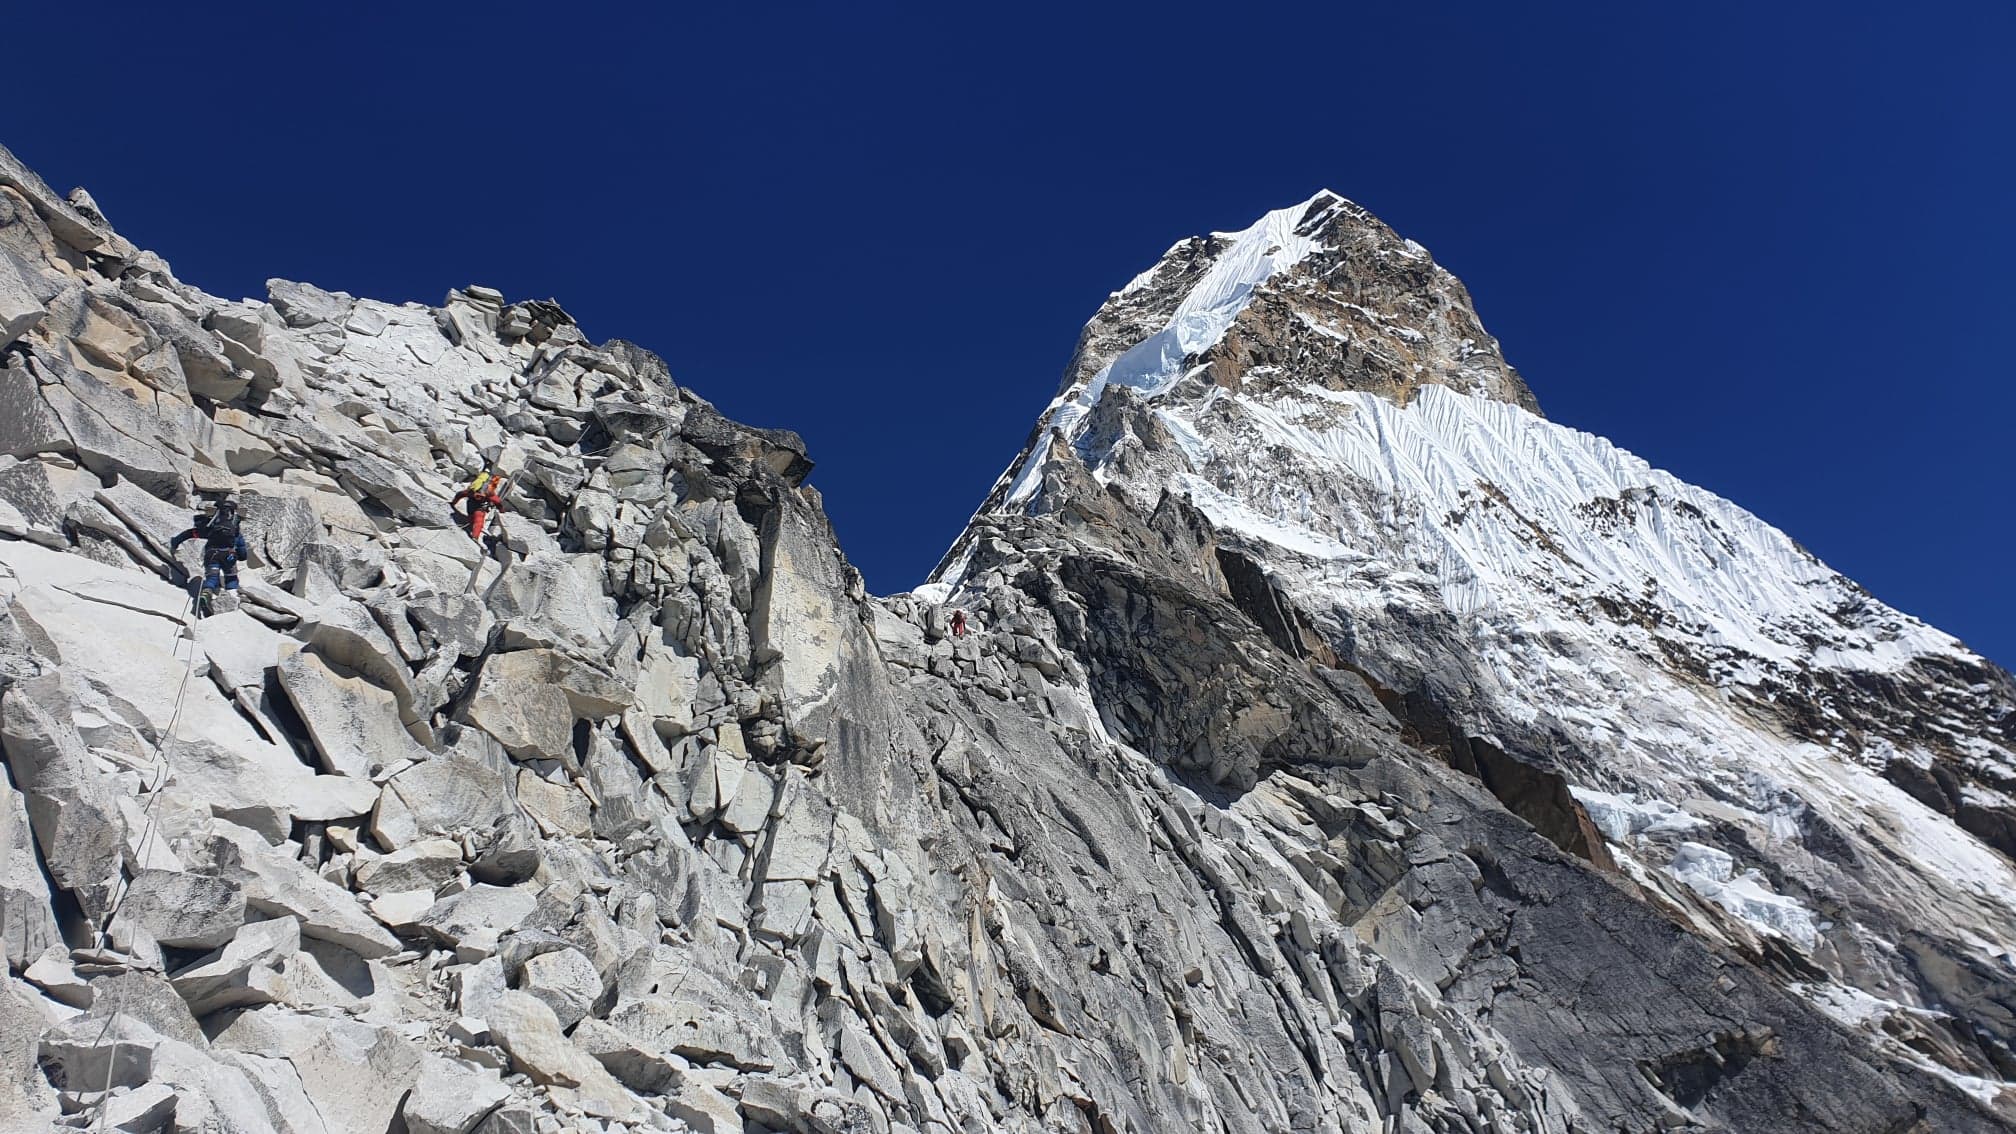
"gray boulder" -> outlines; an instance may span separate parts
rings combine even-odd
[[[590,802],[573,783],[552,783],[528,769],[520,769],[517,779],[517,792],[521,804],[530,816],[545,829],[556,834],[584,838],[591,830],[592,818]]]
[[[54,1020],[58,1007],[18,984],[0,989],[0,1128],[36,1131],[43,1128],[35,1125],[56,1110],[55,1092],[38,1061],[40,1049],[39,1037]]]
[[[490,831],[479,836],[481,848],[470,868],[471,877],[480,882],[501,886],[511,886],[532,879],[540,864],[538,833],[532,823],[514,811],[500,817]]]
[[[333,599],[317,606],[308,622],[297,632],[315,652],[330,663],[366,677],[393,693],[404,720],[410,720],[414,711],[410,669],[397,649],[364,606],[352,601]]]
[[[493,680],[486,671],[482,686],[470,706],[469,722],[495,739],[516,759],[552,759],[570,753],[574,712],[564,690],[545,682],[507,677]]]
[[[25,366],[0,366],[0,456],[24,457],[42,453],[61,453],[73,451],[73,445],[69,433],[41,393],[35,377]]]
[[[423,1054],[421,1071],[415,1087],[405,1100],[401,1113],[409,1134],[467,1134],[510,1097],[510,1090],[496,1075],[459,1060]]]
[[[614,674],[553,649],[531,649],[494,655],[485,665],[484,676],[486,687],[491,681],[512,689],[522,689],[530,685],[549,685],[557,688],[565,695],[574,716],[591,719],[605,718],[628,708],[635,695],[630,685]]]
[[[433,891],[458,874],[462,864],[462,847],[458,841],[434,838],[408,844],[387,855],[366,861],[355,870],[355,883],[359,888],[380,894],[417,890]]]
[[[284,970],[301,948],[300,922],[290,916],[243,925],[226,945],[170,975],[171,983],[196,1015],[203,1016],[225,1008],[254,1006],[288,999]]]
[[[569,1028],[586,1016],[603,990],[602,981],[593,962],[577,949],[563,948],[539,954],[524,962],[520,970],[520,988],[552,1009],[562,1028]]]
[[[60,940],[47,883],[43,875],[24,797],[12,788],[7,769],[0,769],[0,945],[11,968],[24,969]]]
[[[59,674],[49,673],[7,686],[0,694],[0,750],[4,750],[10,772],[26,801],[26,812],[54,884],[74,895],[88,916],[97,919],[109,911],[110,899],[121,875],[124,822],[113,803],[113,796],[71,722],[80,709],[75,697]]]
[[[676,1094],[667,1100],[667,1112],[697,1134],[735,1134],[746,1129],[739,1107],[735,1099],[714,1085],[698,1081],[683,1082]]]
[[[580,1020],[570,1035],[574,1044],[591,1055],[625,1086],[643,1094],[662,1094],[676,1090],[683,1079],[683,1060],[676,1062],[662,1054],[645,1048],[624,1032],[599,1019],[591,1018]]]
[[[168,1039],[133,1015],[124,1013],[109,1017],[79,1016],[52,1026],[41,1033],[37,1051],[52,1084],[66,1090],[97,1091],[106,1089],[105,1085],[135,1087],[147,1082],[153,1071],[155,1051]]]
[[[147,318],[151,330],[162,339],[175,358],[189,392],[217,403],[227,403],[241,397],[251,384],[252,374],[236,365],[226,354],[218,337],[169,303],[136,303],[136,309]]]
[[[0,349],[7,347],[37,325],[48,313],[47,304],[61,290],[54,282],[5,248],[0,248]]]
[[[292,916],[301,922],[301,934],[338,945],[368,959],[398,952],[399,942],[363,908],[349,892],[314,874],[298,860],[272,847],[254,833],[221,820],[207,850],[222,875],[241,885],[248,907],[270,916]]]
[[[130,1091],[115,1093],[105,1100],[97,1124],[100,1128],[130,1134],[154,1134],[167,1128],[175,1114],[179,1094],[167,1083],[151,1082]]]
[[[428,754],[403,727],[397,698],[389,689],[355,674],[338,673],[319,653],[298,648],[282,654],[277,670],[281,685],[312,738],[323,766],[329,773],[367,779],[379,769],[406,760],[425,760]]]
[[[129,883],[117,917],[145,929],[160,945],[184,949],[214,949],[231,940],[245,921],[246,902],[239,885],[224,878],[201,874],[153,869],[140,870]]]
[[[465,891],[442,899],[419,920],[419,925],[445,944],[453,945],[473,933],[487,931],[494,935],[515,927],[531,914],[538,904],[537,892],[528,887],[502,887],[478,884]]]
[[[288,327],[305,328],[320,325],[339,325],[348,317],[356,302],[355,298],[343,292],[329,292],[310,284],[274,278],[266,281],[268,301]]]
[[[626,1111],[632,1108],[622,1088],[594,1057],[572,1044],[564,1034],[556,1016],[544,1002],[524,992],[507,992],[497,999],[486,1018],[493,1036],[510,1056],[513,1068],[538,1083],[568,1087],[621,1104]]]
[[[102,478],[121,477],[133,481],[152,495],[175,502],[187,502],[191,486],[191,466],[186,439],[175,435],[174,419],[165,419],[140,405],[135,398],[75,369],[64,372],[62,383],[43,386],[42,395],[71,438],[78,460]]]
[[[371,781],[346,776],[316,775],[284,750],[268,745],[227,745],[199,736],[178,739],[172,750],[173,775],[165,791],[277,842],[289,838],[294,821],[323,821],[353,818],[370,812],[379,794]]]
[[[371,829],[383,845],[400,848],[421,837],[469,830],[490,831],[509,816],[516,817],[508,779],[496,766],[476,757],[459,752],[427,759],[386,779],[372,815]]]
[[[724,1063],[747,1070],[766,1071],[776,1068],[779,1058],[761,1010],[730,996],[711,1002],[690,991],[676,999],[644,999],[623,1005],[609,1014],[608,1023],[645,1049],[661,1053],[675,1053],[689,1060]]]
[[[351,1020],[292,1013],[273,1005],[238,1013],[212,1040],[217,1048],[290,1063],[306,1101],[329,1130],[387,1130],[421,1076],[422,1053],[394,1030]]]

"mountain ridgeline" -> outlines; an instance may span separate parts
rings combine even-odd
[[[1749,513],[1545,417],[1451,275],[1360,208],[1328,192],[1236,231],[1180,241],[1088,322],[1055,400],[926,585],[872,597],[835,542],[797,435],[730,422],[640,346],[591,342],[562,306],[464,287],[435,307],[384,303],[274,279],[263,301],[213,298],[116,233],[86,193],[61,196],[0,149],[0,931],[11,979],[0,1003],[0,1128],[29,1131],[879,1134],[1255,1132],[1990,1131],[2016,1129],[2016,689],[2007,673],[1863,591]],[[191,617],[200,543],[171,544],[210,499],[235,497],[251,556],[210,617]],[[498,539],[476,543],[451,519],[450,498],[487,470],[507,474]]]

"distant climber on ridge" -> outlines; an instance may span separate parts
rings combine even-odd
[[[193,519],[192,526],[170,539],[171,556],[186,540],[199,537],[204,540],[203,559],[204,573],[196,601],[199,614],[207,614],[211,593],[220,587],[236,593],[240,586],[237,564],[249,557],[249,549],[242,535],[237,503],[228,497],[218,502],[212,514],[197,514]]]

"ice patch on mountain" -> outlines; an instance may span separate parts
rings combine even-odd
[[[1982,1103],[1993,1107],[2010,1087],[2009,1083],[1963,1074],[1914,1052],[1888,1035],[1885,1024],[1901,1020],[1900,1034],[1908,1035],[1912,1022],[1920,1022],[1930,1030],[1944,1030],[1952,1018],[1948,1013],[1909,1006],[1836,982],[1796,983],[1789,987],[1842,1026],[1871,1037],[1879,1044],[1890,1046],[1896,1056],[1945,1080]]]
[[[1610,842],[1628,845],[1641,836],[1656,836],[1683,833],[1706,825],[1705,821],[1673,805],[1657,799],[1641,798],[1635,793],[1614,794],[1583,787],[1571,787],[1572,794]]]
[[[1685,842],[1666,868],[1668,873],[1705,898],[1763,932],[1787,939],[1809,951],[1819,942],[1819,928],[1811,912],[1794,899],[1770,890],[1761,873],[1753,869],[1735,873],[1733,857],[1725,852],[1699,843]]]
[[[910,593],[919,600],[934,605],[941,605],[949,601],[954,588],[951,583],[942,581],[923,584],[914,587]]]

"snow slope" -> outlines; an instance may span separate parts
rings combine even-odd
[[[1811,668],[1894,673],[1925,657],[1972,658],[1953,638],[1871,600],[1772,527],[1731,503],[1661,472],[1601,439],[1543,420],[1516,406],[1431,386],[1406,408],[1369,393],[1241,397],[1216,388],[1193,404],[1161,410],[1165,423],[1204,459],[1173,482],[1219,529],[1261,549],[1283,587],[1309,610],[1326,611],[1365,632],[1400,611],[1451,618],[1477,671],[1477,734],[1512,749],[1522,733],[1563,737],[1606,756],[1578,770],[1590,786],[1635,788],[1681,808],[1697,794],[1733,809],[1762,841],[1782,840],[1808,810],[1850,829],[1875,821],[1896,831],[1930,884],[1978,912],[1993,953],[2016,943],[2016,873],[2002,857],[1865,768],[1846,732],[1787,741],[1730,709],[1729,700],[1771,698],[1774,688]],[[1675,675],[1666,661],[1675,652],[1699,662],[1705,681]],[[1120,483],[1146,506],[1169,485]],[[1657,613],[1649,625],[1610,617],[1610,607]],[[1781,918],[1746,917],[1765,932],[1782,933]],[[1816,869],[1812,886],[1825,892],[1827,871]],[[1815,938],[1804,931],[1786,935],[1811,948]],[[1708,895],[1720,901],[1727,873]]]

